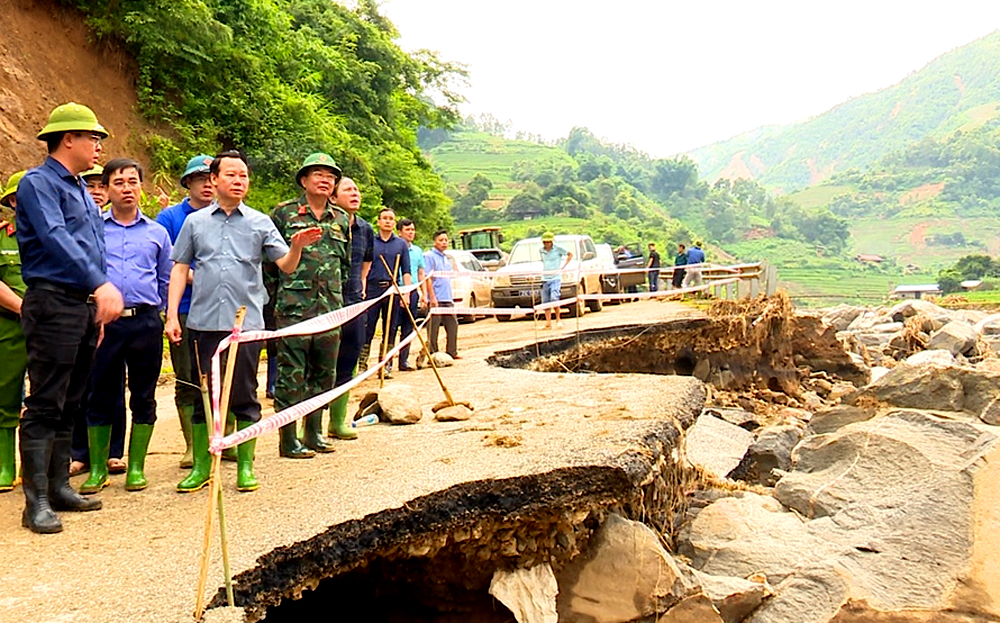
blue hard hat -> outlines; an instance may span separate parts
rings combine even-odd
[[[187,164],[184,172],[181,178],[181,184],[184,188],[188,188],[186,181],[189,176],[201,173],[209,173],[213,157],[205,154],[200,154],[190,159]]]

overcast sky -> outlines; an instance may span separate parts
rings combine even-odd
[[[501,120],[511,120],[514,129],[559,139],[577,124],[612,142],[629,144],[660,158],[722,140],[763,125],[789,123],[817,115],[854,96],[888,87],[942,54],[1000,28],[1000,2],[993,0],[890,0],[839,0],[835,2],[807,0],[612,0],[603,2],[555,0],[385,0],[381,8],[402,33],[399,42],[406,50],[425,48],[437,51],[442,59],[465,63],[472,74],[462,111],[466,114],[490,113]]]

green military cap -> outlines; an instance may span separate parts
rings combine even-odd
[[[308,169],[315,167],[321,167],[329,169],[339,178],[342,176],[342,171],[336,164],[333,158],[327,154],[320,152],[316,152],[307,157],[298,171],[296,175],[296,180],[299,186],[303,186],[301,179],[308,173]]]
[[[110,135],[98,121],[94,112],[86,106],[71,102],[56,107],[50,114],[48,123],[36,137],[43,141],[47,135],[68,132],[90,132],[101,135],[104,139]]]
[[[0,197],[0,204],[10,207],[9,198],[15,194],[18,188],[20,180],[24,175],[27,172],[23,170],[12,174],[3,188]]]
[[[205,154],[199,154],[188,161],[184,172],[180,180],[181,186],[188,189],[187,178],[193,175],[203,173],[209,173],[213,157]]]
[[[554,235],[551,231],[547,231],[542,234],[541,239],[543,242],[550,241],[554,241]]]
[[[81,178],[85,179],[89,177],[102,176],[104,170],[102,165],[96,164],[93,168],[83,172],[80,175]]]

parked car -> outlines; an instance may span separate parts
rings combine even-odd
[[[459,250],[446,250],[445,253],[451,261],[453,270],[461,274],[451,279],[453,299],[456,307],[487,308],[491,306],[491,277],[480,261],[471,252]],[[472,315],[459,317],[460,322],[474,322],[479,316]]]
[[[492,302],[494,308],[531,308],[541,300],[542,265],[540,253],[542,246],[541,237],[519,240],[511,251],[507,264],[497,270],[493,283]],[[580,294],[601,293],[601,262],[597,256],[596,246],[589,235],[557,235],[553,243],[573,253],[573,257],[563,274],[560,295],[564,300]],[[588,307],[593,313],[602,310],[602,302],[598,300],[582,301],[568,309],[570,316],[583,315]],[[510,319],[510,315],[499,315],[498,320],[505,321]],[[577,279],[577,269],[582,271]]]

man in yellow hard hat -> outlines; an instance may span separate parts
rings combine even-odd
[[[94,200],[98,207],[103,209],[107,204],[109,199],[107,187],[103,182],[103,166],[99,164],[80,174],[80,176],[86,185],[88,192]]]
[[[58,533],[64,528],[55,511],[87,511],[100,509],[100,500],[83,498],[68,485],[73,415],[82,399],[102,325],[117,320],[123,309],[122,295],[108,279],[101,214],[78,175],[96,165],[103,141],[109,135],[90,108],[71,102],[55,108],[38,136],[47,146],[49,155],[41,166],[28,171],[18,185],[16,223],[23,278],[28,286],[21,309],[28,356],[28,375],[31,388],[20,423],[20,445],[26,506],[22,516],[22,525],[37,533]]]
[[[20,321],[21,307],[26,288],[21,275],[21,266],[16,237],[16,227],[12,217],[10,221],[0,219],[0,360],[3,364],[0,368],[0,493],[14,489],[16,479],[15,440],[21,409],[27,360],[24,336]],[[16,190],[24,171],[13,174],[0,192],[0,204],[16,210]]]

